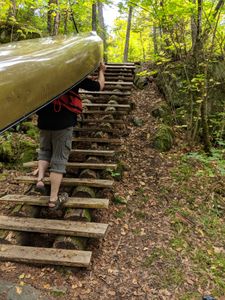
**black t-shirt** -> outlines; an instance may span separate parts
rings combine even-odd
[[[59,112],[55,112],[53,103],[51,101],[51,103],[47,105],[43,108],[41,109],[37,112],[38,118],[38,127],[39,129],[48,130],[59,130],[67,128],[73,126],[75,126],[77,118],[77,115],[64,107],[65,106],[61,106],[61,110]],[[91,91],[99,91],[100,89],[100,85],[98,81],[94,81],[90,79],[87,78],[71,89],[71,90],[77,93],[78,93],[79,88],[80,88]]]

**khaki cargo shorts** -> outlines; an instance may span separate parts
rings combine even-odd
[[[50,172],[62,173],[66,173],[66,166],[72,146],[73,127],[71,127],[61,130],[40,130],[40,149],[38,155],[38,160],[42,160],[49,161],[50,165]]]

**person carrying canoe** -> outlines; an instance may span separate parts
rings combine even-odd
[[[51,186],[49,204],[49,208],[54,210],[58,208],[64,199],[59,194],[59,190],[63,176],[66,172],[66,166],[72,146],[73,127],[76,125],[77,115],[81,109],[79,100],[81,101],[78,94],[79,88],[91,91],[98,91],[103,90],[105,82],[104,72],[106,68],[104,64],[100,62],[98,79],[94,80],[90,78],[86,78],[68,92],[67,92],[61,97],[55,100],[37,112],[38,118],[38,127],[40,130],[40,149],[38,155],[38,168],[35,173],[37,176],[37,181],[35,190],[43,194],[46,193],[44,182],[44,177],[47,170],[49,167],[50,175],[50,180]]]

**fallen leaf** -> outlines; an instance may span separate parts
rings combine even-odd
[[[17,286],[16,287],[16,293],[20,295],[22,292],[22,288]]]

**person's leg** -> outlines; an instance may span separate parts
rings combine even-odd
[[[49,166],[50,159],[52,154],[51,137],[51,132],[46,130],[40,130],[40,149],[38,155],[38,168],[35,173],[38,175],[37,178],[36,190],[42,192],[40,191],[44,191],[44,184],[43,179],[45,175],[45,173]]]
[[[50,175],[51,189],[49,206],[50,208],[54,208],[57,204],[59,191],[63,176],[66,172],[66,164],[68,160],[72,144],[72,138],[73,128],[71,127],[63,130],[55,131],[53,134],[52,141],[53,149],[53,153],[50,164]]]
[[[51,190],[50,194],[49,207],[55,207],[58,197],[58,195],[59,191],[63,176],[63,173],[61,173],[51,172],[50,174]]]

